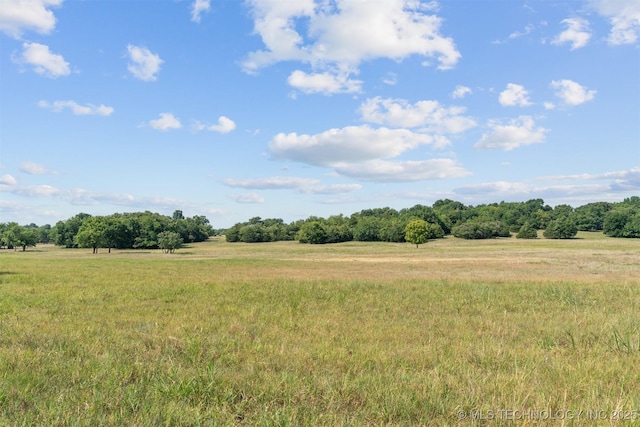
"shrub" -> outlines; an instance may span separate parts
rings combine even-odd
[[[572,238],[576,235],[578,230],[576,225],[574,221],[568,216],[563,216],[549,223],[543,234],[545,238],[554,239],[567,239]]]
[[[519,230],[517,236],[516,234],[516,238],[529,239],[533,239],[537,238],[537,230],[533,227],[529,224],[531,223],[525,222]]]

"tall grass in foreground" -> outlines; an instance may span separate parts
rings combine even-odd
[[[640,424],[640,392],[640,275],[638,242],[589,238],[570,242],[520,242],[513,240],[478,242],[475,246],[453,239],[429,243],[418,251],[408,245],[358,244],[312,247],[290,243],[236,246],[217,241],[194,245],[172,256],[151,252],[117,252],[92,256],[85,251],[44,248],[42,252],[0,253],[0,425],[295,425],[506,425],[517,424],[616,425],[617,420],[538,420],[509,417],[505,411],[598,411],[601,416],[629,410],[628,426]]]

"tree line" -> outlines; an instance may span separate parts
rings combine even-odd
[[[49,243],[68,248],[80,247],[91,248],[97,253],[98,248],[133,249],[161,249],[170,253],[185,243],[206,241],[213,234],[224,234],[228,242],[244,242],[249,243],[296,240],[302,243],[319,244],[353,241],[374,241],[422,243],[449,235],[465,239],[484,239],[501,237],[536,238],[540,229],[545,238],[558,239],[572,238],[580,231],[601,231],[609,237],[640,238],[640,197],[632,196],[618,203],[600,202],[590,203],[576,208],[563,204],[553,207],[546,205],[542,199],[534,199],[524,202],[504,202],[472,206],[448,199],[438,200],[431,206],[418,205],[399,210],[387,207],[362,210],[349,216],[341,214],[325,218],[313,216],[286,224],[282,219],[254,217],[245,222],[240,222],[227,229],[214,230],[206,217],[197,215],[187,219],[179,209],[169,216],[151,212],[118,213],[107,216],[92,216],[83,212],[52,226],[31,224],[23,226],[15,222],[0,223],[0,247],[25,250],[40,243]]]
[[[349,216],[340,214],[324,218],[313,216],[286,224],[282,219],[263,219],[255,216],[248,221],[235,224],[224,232],[227,241],[252,243],[286,240],[297,240],[302,243],[320,244],[350,241],[376,241],[421,243],[448,235],[466,239],[483,239],[515,236],[519,238],[537,238],[539,230],[543,230],[543,237],[553,239],[574,238],[578,231],[602,231],[610,237],[640,238],[640,197],[634,196],[617,203],[599,202],[586,204],[577,208],[564,204],[553,207],[546,205],[542,199],[534,199],[524,202],[504,202],[471,206],[450,199],[438,200],[432,206],[416,205],[410,208],[398,210],[387,207],[362,210]]]
[[[100,248],[115,249],[162,249],[170,253],[185,243],[206,241],[215,232],[205,216],[184,217],[182,211],[176,210],[171,217],[148,211],[132,213],[118,213],[107,216],[94,216],[84,213],[80,213],[64,221],[58,221],[53,227],[49,225],[39,226],[33,224],[22,226],[15,222],[0,223],[0,246],[23,250],[38,243],[49,243],[68,248],[92,248],[94,253]]]

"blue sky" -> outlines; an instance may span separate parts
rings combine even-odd
[[[287,222],[315,215],[349,214],[368,208],[389,206],[398,209],[448,198],[472,205],[543,198],[551,206],[564,203],[576,206],[595,201],[618,201],[640,193],[640,4],[635,0],[536,1],[302,0],[162,0],[158,1],[0,0],[0,222],[52,224],[81,212],[97,215],[148,210],[169,215],[178,208],[186,215],[206,215],[217,229],[257,216],[282,218]]]

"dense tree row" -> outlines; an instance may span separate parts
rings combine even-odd
[[[325,219],[314,216],[287,224],[282,219],[264,219],[255,217],[246,222],[236,224],[224,232],[227,241],[252,243],[285,240],[297,240],[303,243],[334,243],[354,240],[361,241],[413,242],[416,228],[431,239],[451,234],[463,239],[483,239],[501,237],[510,237],[513,233],[518,238],[536,238],[539,230],[544,230],[543,237],[553,239],[562,239],[574,237],[578,231],[602,231],[611,237],[631,237],[640,238],[640,197],[633,196],[619,203],[597,202],[584,205],[577,208],[564,204],[552,208],[541,199],[533,199],[526,202],[505,202],[474,206],[467,206],[459,202],[447,199],[435,202],[431,207],[420,205],[398,211],[388,207],[363,210],[350,216],[336,215]],[[408,225],[415,220],[422,220],[426,225],[413,225],[409,234]]]
[[[21,225],[14,222],[0,224],[0,247],[23,249],[41,243],[51,243],[69,248],[74,247],[129,249],[129,248],[162,249],[171,253],[183,243],[203,241],[215,233],[226,234],[226,241],[251,243],[289,240],[317,244],[351,241],[376,241],[421,243],[448,235],[466,239],[483,239],[501,237],[536,238],[540,229],[545,238],[562,239],[574,237],[578,231],[603,231],[605,235],[613,237],[640,238],[640,197],[634,196],[617,203],[599,202],[586,204],[575,209],[564,203],[553,208],[544,204],[543,199],[533,199],[526,202],[504,202],[474,206],[469,206],[449,199],[439,200],[430,207],[419,204],[399,211],[388,207],[362,210],[349,216],[336,215],[325,218],[314,216],[287,224],[281,219],[263,219],[256,217],[225,230],[214,230],[205,216],[185,218],[179,209],[170,217],[151,212],[125,213],[106,216],[93,216],[81,213],[65,221],[60,221],[53,226]]]
[[[16,223],[0,224],[0,240],[2,245],[11,248],[34,246],[38,243],[51,243],[68,248],[77,247],[92,248],[95,253],[100,248],[130,249],[135,248],[153,249],[159,248],[171,253],[183,243],[198,242],[205,241],[214,232],[206,217],[197,215],[191,218],[184,217],[182,211],[176,210],[172,217],[146,211],[135,213],[119,213],[107,216],[92,216],[83,212],[65,221],[59,221],[53,227],[49,226],[38,227],[34,224],[27,226],[21,226]]]

